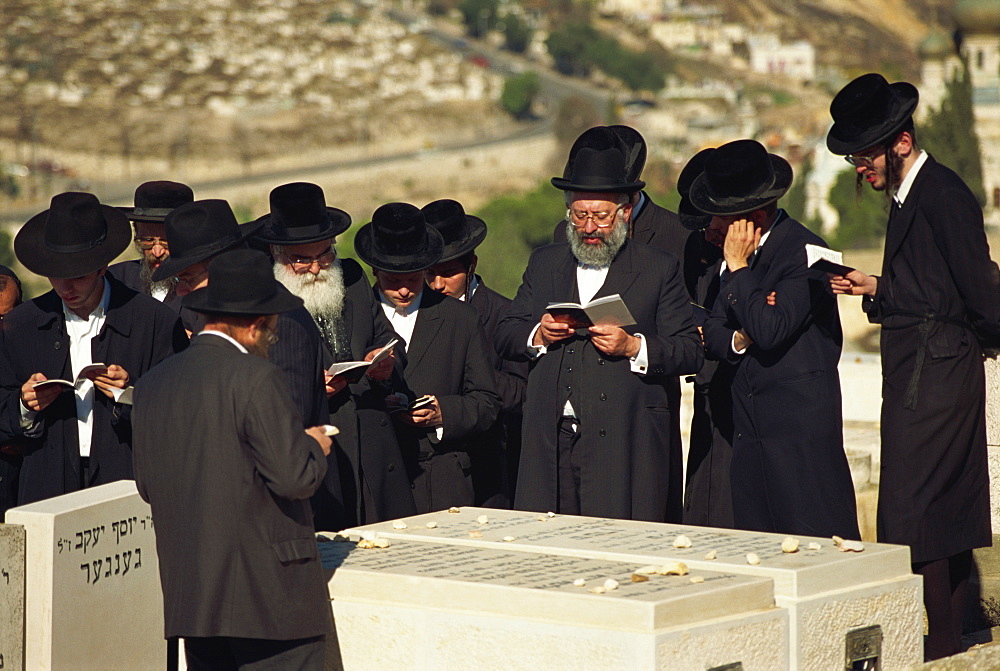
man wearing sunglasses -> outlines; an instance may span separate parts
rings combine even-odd
[[[855,270],[829,280],[835,293],[863,296],[862,306],[871,322],[881,324],[880,343],[882,357],[881,470],[877,520],[879,541],[909,545],[914,572],[922,575],[929,624],[924,656],[931,660],[961,652],[962,617],[972,565],[972,549],[992,545],[985,420],[984,348],[995,348],[1000,337],[1000,272],[991,260],[980,204],[961,178],[918,147],[912,116],[918,102],[918,90],[907,82],[888,83],[880,74],[869,73],[850,82],[831,102],[833,125],[827,137],[828,148],[854,165],[860,189],[863,181],[886,195],[889,214],[881,276]]]

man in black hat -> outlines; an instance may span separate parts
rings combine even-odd
[[[807,267],[805,244],[825,246],[823,241],[776,206],[792,182],[792,169],[786,161],[752,140],[739,140],[719,147],[706,158],[704,170],[693,182],[688,195],[693,206],[713,218],[705,237],[723,249],[719,294],[703,324],[706,350],[723,364],[735,366],[732,384],[734,434],[732,446],[731,481],[735,527],[743,529],[780,533],[859,538],[853,485],[844,449],[838,364],[843,343],[837,304],[822,272]],[[772,291],[778,296],[774,306],[767,302]]]
[[[473,465],[472,475],[478,506],[509,508],[512,501],[520,452],[522,411],[528,368],[526,363],[511,362],[501,358],[495,348],[495,332],[500,320],[506,315],[511,300],[487,287],[476,271],[478,260],[475,249],[486,238],[487,228],[483,219],[466,214],[461,204],[454,200],[442,199],[425,205],[422,209],[427,222],[441,233],[445,244],[441,260],[426,271],[428,287],[440,293],[467,302],[477,310],[489,348],[489,353],[494,369],[494,382],[503,402],[500,416],[490,431],[491,437],[484,447],[471,454]]]
[[[677,375],[696,372],[704,359],[677,257],[627,237],[629,194],[644,184],[627,178],[624,154],[616,148],[598,150],[582,148],[576,158],[571,178],[553,178],[552,184],[567,192],[568,242],[543,247],[533,252],[516,297],[496,336],[503,355],[514,360],[535,360],[529,376],[516,508],[657,522],[679,518],[681,478],[680,444],[672,439],[678,422],[673,396],[679,396]],[[545,309],[551,302],[585,302],[619,293],[637,324],[624,328],[604,324],[578,330],[555,320]]]
[[[264,226],[257,239],[270,245],[275,277],[293,294],[302,298],[323,339],[325,369],[338,362],[367,360],[397,337],[378,303],[360,265],[352,259],[338,258],[334,238],[347,230],[352,222],[347,212],[327,206],[322,189],[313,183],[292,183],[277,187],[270,192],[270,212],[258,220]],[[331,469],[313,501],[317,529],[333,530],[412,515],[416,510],[394,430],[386,412],[384,398],[392,390],[387,382],[392,374],[394,359],[391,355],[368,370],[363,378],[353,385],[343,376],[325,375],[330,422],[340,429],[331,459],[339,461],[339,469]]]
[[[181,205],[166,215],[164,226],[172,254],[154,271],[153,280],[159,281],[173,276],[177,278],[177,294],[182,297],[209,284],[208,270],[214,258],[223,251],[245,247],[249,238],[260,232],[263,222],[257,221],[239,225],[227,201],[209,198]],[[293,402],[300,410],[307,427],[325,423],[328,417],[323,389],[322,347],[318,329],[306,309],[300,308],[279,314],[276,340],[269,353],[269,359],[286,373]],[[181,315],[187,329],[193,333],[201,331],[202,317],[192,311],[182,310]]]
[[[204,315],[205,324],[187,351],[159,366],[135,388],[135,478],[140,495],[150,504],[156,535],[165,617],[165,638],[184,637],[188,669],[285,668],[322,670],[325,635],[331,630],[331,612],[316,545],[309,498],[320,485],[327,469],[331,440],[320,425],[303,430],[301,415],[290,399],[283,373],[266,359],[278,315],[303,305],[274,279],[268,258],[261,252],[240,249],[219,255],[210,266],[211,283],[185,297],[185,306]]]
[[[135,191],[133,208],[120,208],[134,224],[134,244],[141,257],[140,259],[116,263],[109,267],[109,272],[128,287],[164,302],[176,310],[180,310],[180,301],[175,292],[175,279],[171,276],[157,282],[152,281],[152,274],[169,256],[169,247],[165,234],[163,222],[167,214],[177,206],[194,201],[193,191],[187,185],[169,181],[152,181],[141,184]]]
[[[50,280],[53,290],[12,310],[3,320],[4,339],[0,364],[0,440],[27,438],[20,478],[19,501],[20,505],[87,487],[132,477],[130,406],[118,402],[123,391],[161,360],[187,346],[187,338],[175,312],[152,299],[134,292],[106,274],[108,263],[125,249],[131,236],[127,217],[115,208],[100,204],[93,194],[70,192],[53,197],[50,208],[27,221],[14,240],[15,254],[27,269]],[[74,380],[89,364],[107,364],[105,369],[92,371],[74,387],[57,384],[37,385],[49,379]]]
[[[880,337],[882,358],[881,473],[877,520],[879,541],[910,545],[914,572],[922,575],[929,627],[924,656],[930,660],[961,652],[961,629],[974,548],[992,545],[986,441],[983,347],[996,347],[1000,333],[1000,271],[991,259],[980,206],[962,179],[918,147],[912,117],[918,101],[918,90],[907,82],[888,83],[880,74],[870,73],[851,81],[830,103],[834,122],[826,140],[831,153],[844,155],[857,172],[859,190],[862,180],[885,194],[890,207],[881,276],[868,275],[858,270],[830,279],[835,293],[864,296],[862,306],[871,322],[882,324]]]
[[[377,208],[370,223],[359,229],[354,242],[356,254],[375,270],[377,294],[382,308],[404,346],[406,357],[401,371],[407,388],[406,403],[421,399],[420,407],[401,406],[395,414],[400,445],[412,481],[414,501],[419,513],[473,504],[476,499],[470,474],[470,453],[478,449],[484,434],[496,420],[501,403],[495,388],[486,341],[475,309],[455,299],[425,289],[425,271],[440,259],[444,246],[442,235],[426,223],[423,213],[415,206],[403,203],[390,203]]]

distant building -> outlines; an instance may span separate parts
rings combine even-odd
[[[782,75],[805,82],[813,82],[816,76],[816,57],[815,48],[807,42],[801,41],[784,44],[776,35],[770,34],[748,36],[747,43],[751,70],[760,74]]]

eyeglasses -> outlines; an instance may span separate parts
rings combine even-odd
[[[184,271],[180,274],[174,277],[178,285],[182,285],[192,290],[204,279],[208,276],[208,266],[200,263],[201,267],[191,272]]]
[[[886,151],[885,147],[880,147],[863,154],[849,154],[843,157],[850,165],[857,167],[864,167],[869,168],[874,167],[874,160],[880,155]]]
[[[156,245],[160,246],[164,249],[168,249],[169,247],[167,239],[153,236],[145,236],[141,237],[137,236],[134,239],[140,249],[147,251],[151,249]]]
[[[602,229],[611,227],[614,222],[614,218],[623,206],[619,206],[611,211],[595,212],[577,211],[570,208],[567,209],[565,219],[571,223],[576,227],[584,227],[588,220],[592,220],[595,226]]]
[[[330,267],[336,259],[336,253],[331,249],[316,257],[305,257],[285,255],[285,258],[295,271],[303,271],[309,269],[315,262],[320,269],[325,269]]]

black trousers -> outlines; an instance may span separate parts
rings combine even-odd
[[[325,636],[291,640],[274,640],[228,637],[197,637],[184,639],[187,668],[191,671],[324,671],[324,660]]]
[[[574,448],[579,438],[579,419],[563,416],[560,421],[557,442],[558,508],[557,512],[561,514],[581,515],[580,495],[581,470],[578,464],[574,464]]]

